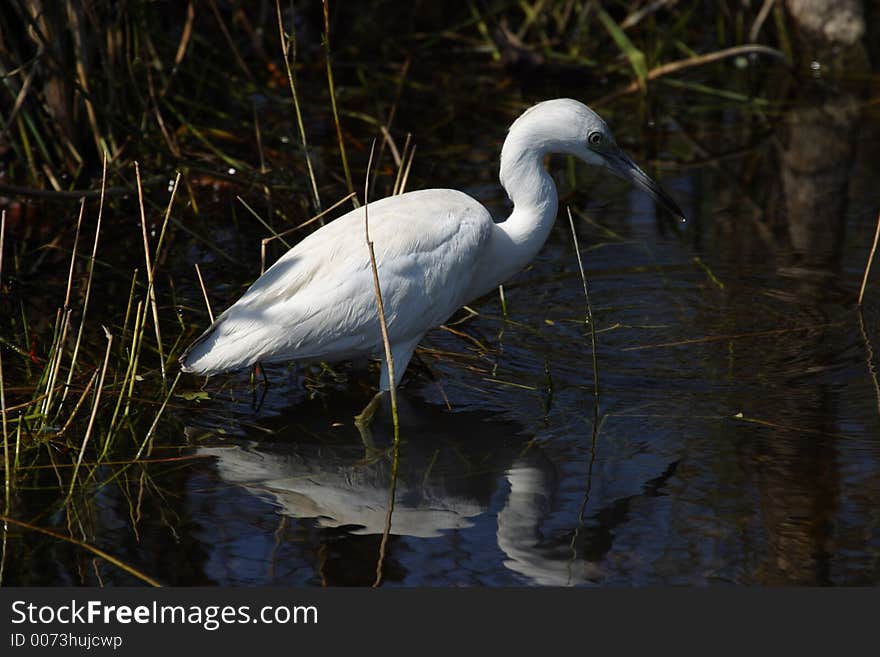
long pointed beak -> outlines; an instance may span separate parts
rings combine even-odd
[[[615,146],[613,151],[602,153],[609,169],[621,177],[633,183],[645,191],[661,205],[683,222],[687,220],[682,211],[672,198],[652,179],[624,152]]]

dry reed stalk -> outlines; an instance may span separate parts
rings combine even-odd
[[[5,480],[4,485],[6,513],[8,514],[11,501],[11,488],[12,472],[10,467],[6,401],[5,398],[5,386],[2,363],[2,350],[0,350],[0,423],[2,423],[3,451]],[[2,290],[2,277],[6,222],[6,211],[4,208],[0,217],[0,290]],[[4,534],[4,547],[5,545],[5,532]]]
[[[261,274],[265,272],[266,252],[266,246],[273,240],[278,239],[285,243],[282,237],[303,228],[321,219],[330,212],[352,198],[357,193],[353,192],[336,202],[325,210],[292,228],[280,233],[276,233],[269,237],[261,239]]]
[[[649,2],[628,14],[619,24],[620,29],[626,31],[640,23],[642,20],[668,5],[674,4],[679,0],[653,0],[655,1]],[[637,3],[640,5],[643,3]]]
[[[392,195],[402,194],[405,188],[406,182],[415,152],[415,145],[410,148],[412,133],[407,133],[402,154],[401,154],[395,181],[393,188]]]
[[[125,374],[122,375],[122,382],[119,387],[119,393],[116,398],[116,405],[113,409],[113,414],[107,429],[107,440],[104,445],[105,453],[110,441],[110,437],[114,432],[116,425],[116,420],[122,407],[122,402],[125,390],[134,360],[134,354],[135,342],[137,339],[139,321],[141,316],[141,307],[143,302],[139,300],[134,313],[134,323],[131,334],[131,347],[129,350],[128,363],[125,368]],[[137,269],[135,269],[131,284],[131,292],[128,297],[129,309],[131,306],[131,301],[134,296],[134,288],[137,277]],[[122,325],[122,336],[119,340],[124,343],[126,330],[128,329],[128,309],[125,310],[125,320]],[[116,385],[115,376],[113,382],[114,388]]]
[[[85,549],[148,584],[155,587],[162,587],[160,583],[131,566],[96,547],[85,542],[63,534],[18,520],[12,518],[7,515],[2,515],[0,518],[4,523],[8,523],[53,537]]]
[[[128,387],[128,398],[130,399],[133,384],[136,374],[136,353],[139,342],[139,335],[142,335],[142,320],[145,318],[142,312],[143,304],[143,300],[139,300],[135,311],[131,342],[127,367],[121,383],[120,389],[107,432],[107,439],[102,454],[102,458],[109,447],[110,439],[115,430],[117,419],[122,406],[123,401],[126,397],[125,392]],[[125,413],[127,416],[128,408],[127,403]]]
[[[753,23],[748,36],[749,41],[756,42],[759,34],[764,23],[770,12],[777,0],[765,0]]]
[[[862,301],[869,274],[880,237],[880,214],[878,214],[878,220],[873,243],[866,266],[864,273],[857,304],[858,306],[862,306]]]
[[[369,253],[381,330],[389,378],[391,403],[395,445],[399,444],[399,422],[393,359],[388,331],[387,324],[373,243],[370,238],[368,213],[369,197],[369,175],[375,149],[375,139],[371,147],[365,179],[365,192],[364,215],[365,236],[368,247]]]
[[[394,99],[391,105],[385,124],[380,127],[380,131],[383,137],[376,160],[376,166],[373,173],[372,180],[372,185],[375,186],[383,156],[386,143],[391,151],[395,166],[399,167],[401,163],[401,158],[390,132],[398,107],[402,93],[411,65],[411,58],[407,57],[397,78],[397,84]]]
[[[132,302],[134,298],[137,281],[138,271],[139,271],[136,267],[133,272],[131,284],[124,319],[122,326],[122,332],[119,340],[124,343],[127,337],[128,325],[131,313]]]
[[[320,212],[322,208],[314,171],[309,153],[307,139],[291,64],[291,59],[295,61],[296,53],[295,38],[289,38],[284,30],[280,4],[280,0],[276,0],[276,10],[280,41],[286,71],[293,101],[302,146],[312,190],[316,210]]]
[[[376,569],[376,577],[372,585],[373,589],[379,587],[381,584],[383,576],[383,567],[387,549],[387,544],[390,534],[392,517],[394,508],[399,462],[399,441],[394,442],[392,456],[392,462],[385,522],[379,548]]]
[[[246,76],[252,83],[256,83],[256,78],[250,70],[236,45],[234,40],[226,25],[222,15],[217,7],[215,0],[208,0],[208,4],[212,11],[220,29],[227,43],[228,48],[232,53],[236,62]]]
[[[399,195],[400,184],[405,167],[405,162],[407,158],[412,136],[411,133],[407,133],[402,153],[396,160],[397,172],[394,184],[392,191],[392,195]]]
[[[76,484],[78,472],[95,423],[95,421],[100,403],[105,378],[110,356],[113,339],[112,335],[106,327],[103,327],[107,341],[105,356],[95,396],[89,421],[78,456],[71,479],[70,487],[68,491],[67,500],[71,498]]]
[[[786,328],[772,329],[734,334],[721,334],[661,343],[623,347],[620,351],[639,351],[648,349],[676,347],[685,345],[723,341],[728,341],[745,338],[762,337],[785,334],[795,332],[827,328],[841,325],[841,322],[831,322],[827,323],[812,324]]]
[[[58,437],[64,435],[67,430],[71,425],[74,419],[89,393],[100,371],[97,367],[88,382],[84,390],[67,419],[65,423],[57,433]]]
[[[143,302],[139,320],[139,328],[137,332],[133,337],[132,346],[132,367],[130,376],[128,382],[128,389],[126,403],[123,415],[127,416],[129,412],[131,399],[133,397],[134,387],[137,377],[137,370],[139,363],[139,358],[143,344],[143,340],[147,318],[148,306]]]
[[[578,244],[576,232],[570,208],[567,208],[567,212],[571,230],[580,274],[582,282],[586,305],[586,319],[589,325],[592,351],[593,378],[594,388],[594,428],[596,423],[595,421],[598,417],[599,407],[599,373],[598,366],[596,333],[595,326],[589,294],[587,281]]]
[[[173,138],[171,133],[168,129],[161,111],[160,102],[157,96],[153,79],[152,69],[148,68],[147,72],[148,90],[151,103],[150,103],[156,123],[171,154],[177,159],[181,159],[181,152],[179,146]]]
[[[748,54],[761,54],[768,55],[787,62],[787,57],[783,52],[769,47],[757,44],[747,44],[667,63],[649,70],[644,78],[646,82],[690,68],[704,65],[725,59]],[[627,86],[612,93],[590,102],[591,107],[605,104],[619,97],[640,91],[641,86],[637,80]]]
[[[79,21],[80,12],[73,10],[69,5],[67,13],[67,20],[69,24],[68,34],[71,38],[74,49],[75,68],[77,83],[81,90],[81,97],[86,109],[86,114],[96,148],[100,153],[105,150],[105,141],[100,131],[94,106],[92,102],[92,94],[89,84],[89,75],[85,65],[86,61],[86,56],[82,38],[83,34]]]
[[[502,316],[505,322],[509,321],[509,317],[508,310],[506,302],[506,298],[503,285],[499,285],[497,289],[498,289],[500,304],[502,312]]]
[[[80,207],[72,252],[61,323],[61,333],[49,359],[49,373],[46,390],[47,394],[42,407],[42,415],[48,415],[53,399],[55,386],[61,366],[61,361],[63,357],[63,347],[66,339],[70,321],[70,300],[73,275],[85,204],[84,197],[80,202]]]
[[[383,138],[382,143],[383,148],[387,144],[390,150],[396,167],[400,167],[401,163],[401,157],[396,145],[387,127],[383,125],[384,126],[380,126],[380,131]],[[381,158],[382,152],[380,149],[379,157]]]
[[[178,46],[174,59],[174,66],[170,75],[160,96],[164,97],[173,78],[180,66],[186,53],[191,39],[195,13],[194,0],[189,0],[187,8],[186,20],[183,28]]]
[[[65,401],[71,383],[77,360],[84,328],[89,302],[95,262],[101,228],[105,196],[108,152],[104,150],[102,173],[101,191],[98,214],[93,247],[90,258],[85,292],[77,335],[72,354],[69,370],[61,400],[61,405]]]
[[[335,85],[332,70],[329,19],[329,0],[323,0],[324,30],[324,44],[326,68],[331,106],[337,137],[346,185],[349,193],[355,192],[349,167],[336,100]],[[351,199],[355,208],[359,206],[356,195]]]
[[[0,193],[31,198],[40,198],[49,199],[54,201],[88,199],[99,198],[102,194],[108,198],[130,195],[133,190],[128,187],[110,187],[105,190],[97,189],[63,190],[48,190],[0,183]],[[149,188],[167,181],[167,177],[163,174],[149,177],[143,181],[143,186]]]
[[[11,127],[15,124],[15,120],[25,101],[31,85],[36,73],[40,68],[37,63],[42,57],[44,51],[44,47],[41,43],[33,60],[33,64],[18,92],[11,111],[9,115],[4,118],[5,125],[0,132],[0,140],[4,140]]]
[[[368,217],[370,172],[375,149],[375,139],[372,144],[365,177],[364,203],[365,231],[366,242],[368,246],[377,304],[389,378],[393,429],[393,456],[385,523],[383,534],[380,545],[376,569],[376,577],[372,587],[378,587],[382,582],[383,567],[390,530],[395,498],[400,444],[399,421],[393,360],[379,278],[373,243],[369,235],[369,222]]]
[[[181,173],[178,171],[172,186],[168,204],[164,216],[153,258],[153,265],[152,277],[155,281],[155,278],[167,229],[169,222],[171,212],[181,176]]]
[[[402,195],[405,191],[416,150],[416,145],[413,145],[410,151],[409,159],[406,165],[399,189],[397,193]]]
[[[236,199],[262,226],[274,236],[279,236],[279,235],[270,224],[259,215],[242,197],[237,195]],[[283,239],[281,239],[282,244],[287,248],[291,248],[291,245]]]
[[[203,295],[209,317],[212,325],[214,322],[214,316],[209,299],[203,279],[198,263],[194,264],[197,276]]]
[[[182,372],[179,370],[155,417],[133,460],[139,460],[145,448],[150,442],[157,426],[160,418],[166,407],[168,402],[173,394]],[[152,450],[151,446],[148,455]]]
[[[134,164],[135,167],[142,232],[146,268],[148,279],[148,296],[153,317],[155,331],[160,362],[160,370],[163,382],[166,380],[166,375],[158,311],[154,285],[154,270],[151,262],[149,244],[147,232],[142,188],[138,162],[136,160]]]
[[[268,170],[265,163],[265,155],[262,140],[261,128],[260,125],[256,99],[252,100],[252,108],[256,141],[257,149],[260,162],[259,173],[264,176]],[[265,182],[262,186],[266,196],[270,196],[270,191]]]

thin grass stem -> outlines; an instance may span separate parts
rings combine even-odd
[[[173,394],[175,388],[183,371],[178,371],[176,376],[157,413],[149,429],[134,458],[135,460],[139,460],[145,449],[150,442],[156,429],[160,418],[166,407],[168,402]]]
[[[12,518],[7,515],[3,515],[0,519],[5,523],[9,523],[26,529],[38,532],[83,548],[133,576],[150,585],[156,587],[162,586],[159,582],[113,556],[94,546],[64,534]]]
[[[411,133],[407,133],[400,160],[397,164],[398,168],[396,177],[393,188],[392,195],[399,195],[401,188],[401,183],[409,150],[412,137]]]
[[[201,272],[198,263],[194,264],[196,272],[204,299],[211,324],[213,324],[215,320],[207,292]]]
[[[368,209],[369,201],[369,175],[375,148],[375,139],[370,152],[365,180],[365,191],[364,216],[365,236],[368,247],[379,317],[388,373],[394,434],[394,442],[396,446],[399,442],[399,421],[396,391],[396,382],[393,359],[379,277],[373,242],[370,240],[369,229]]]
[[[683,60],[678,60],[661,65],[646,72],[644,76],[644,82],[652,81],[662,77],[694,67],[705,65],[726,59],[751,54],[761,54],[774,57],[789,66],[789,58],[780,50],[757,44],[745,44],[702,55],[696,55]],[[590,102],[590,106],[600,106],[624,95],[631,94],[644,89],[643,82],[640,78],[624,88],[608,94]]]
[[[154,285],[154,269],[151,261],[149,243],[147,231],[142,187],[138,161],[134,162],[135,167],[142,232],[146,269],[148,277],[148,297],[152,313],[160,362],[160,370],[163,383],[166,379],[166,376],[160,326],[159,321],[158,309]]]
[[[398,190],[398,194],[404,194],[407,184],[411,168],[415,155],[416,149],[416,145],[413,145],[410,151],[409,159],[406,165],[399,189]]]
[[[349,193],[354,192],[354,188],[345,148],[341,125],[337,106],[334,80],[332,70],[332,63],[330,41],[329,12],[329,0],[323,0],[324,24],[324,44],[327,78],[332,111],[346,184]],[[359,204],[355,195],[352,199],[354,207],[357,208]]]
[[[136,347],[140,330],[141,321],[143,317],[142,313],[143,301],[138,300],[134,318],[134,324],[132,332],[132,338],[128,356],[128,361],[125,374],[124,374],[114,410],[107,433],[107,439],[102,454],[102,458],[106,453],[112,436],[115,432],[116,428],[116,423],[124,400],[126,396],[125,391],[127,387],[131,389],[129,385],[129,379],[134,379],[133,371],[135,364],[135,357]]]
[[[868,371],[872,381],[877,402],[878,415],[880,415],[880,382],[878,382],[878,376],[877,371],[874,365],[874,352],[872,346],[865,329],[864,319],[861,307],[858,307],[857,310],[859,323],[859,327],[862,339],[866,349],[866,362]]]
[[[68,491],[67,500],[69,501],[72,496],[77,480],[78,471],[81,465],[83,457],[93,430],[101,398],[105,378],[110,356],[113,339],[112,335],[106,327],[103,327],[107,341],[105,355],[100,377],[97,387],[95,396],[89,421],[80,449],[71,479],[70,486]]]
[[[873,243],[865,269],[857,303],[858,307],[862,305],[862,301],[868,278],[878,244],[878,240],[880,240],[880,214],[878,214],[878,220]]]
[[[132,279],[126,309],[122,326],[121,342],[124,343],[127,338],[128,324],[131,314],[132,302],[134,298],[137,284],[138,269],[136,267],[133,271]]]
[[[101,369],[96,368],[88,382],[84,390],[62,428],[58,432],[58,436],[63,436],[73,422],[78,412],[88,395]]]
[[[4,485],[5,513],[9,514],[11,506],[11,489],[13,472],[10,467],[9,446],[5,392],[5,385],[2,361],[2,350],[0,350],[0,422],[2,426],[4,469],[5,478]],[[2,289],[3,256],[5,241],[6,219],[6,212],[4,208],[0,217],[0,289]],[[5,552],[5,533],[6,529],[4,526],[4,554]],[[2,574],[0,574],[0,580],[2,580]]]
[[[387,545],[390,534],[391,526],[396,494],[396,486],[398,477],[399,461],[399,443],[396,439],[392,448],[392,459],[388,499],[387,504],[385,521],[382,536],[380,543],[376,567],[376,577],[371,587],[377,588],[381,585],[383,577],[383,568],[387,550]]]
[[[280,42],[282,49],[282,53],[294,106],[299,133],[310,182],[316,210],[320,212],[322,208],[315,175],[309,152],[306,134],[294,78],[291,60],[295,61],[296,55],[296,45],[295,38],[290,37],[285,33],[280,5],[280,0],[276,0],[276,11]]]
[[[162,248],[169,223],[170,216],[181,176],[181,172],[177,170],[174,182],[172,184],[170,197],[167,205],[153,258],[153,268],[152,275],[154,279],[157,272],[159,262]]]
[[[86,285],[80,320],[64,390],[62,395],[61,404],[63,405],[71,384],[81,344],[89,303],[96,256],[101,228],[105,196],[108,154],[105,149],[103,159],[101,191],[97,221],[93,246],[89,262]]]
[[[137,370],[139,363],[139,358],[143,344],[143,340],[147,318],[148,307],[144,302],[140,316],[139,329],[137,333],[133,338],[133,355],[131,372],[128,383],[128,389],[123,416],[128,416],[130,408],[131,400],[133,396],[135,383],[137,379]]]
[[[80,207],[71,258],[66,292],[64,302],[60,336],[53,357],[50,361],[50,372],[47,384],[47,396],[43,405],[43,414],[47,417],[51,407],[55,387],[64,353],[64,347],[70,322],[70,301],[75,261],[77,253],[82,221],[84,215],[85,201],[83,197],[80,201]]]
[[[273,227],[256,212],[241,196],[236,196],[236,200],[238,200],[252,216],[253,216],[271,233],[273,237],[279,238],[286,248],[291,248],[291,245],[284,240],[280,238],[279,234],[275,231]]]
[[[269,237],[265,238],[261,241],[261,274],[265,271],[266,257],[266,247],[268,243],[276,239],[282,240],[282,243],[286,244],[282,238],[284,236],[301,229],[321,219],[333,210],[352,198],[357,193],[353,192],[336,202],[325,210],[292,228],[280,233],[276,233]]]
[[[588,285],[583,265],[578,243],[577,236],[570,208],[567,208],[567,212],[571,229],[575,251],[585,296],[586,310],[586,321],[589,326],[592,352],[593,379],[594,399],[594,423],[598,419],[600,398],[599,391],[599,372],[597,350],[596,332],[590,299]]]

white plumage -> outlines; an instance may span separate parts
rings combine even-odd
[[[395,369],[395,385],[400,381],[415,348],[426,332],[447,320],[461,306],[491,290],[524,267],[544,244],[557,212],[556,188],[543,163],[546,153],[570,153],[591,164],[603,165],[639,184],[679,217],[682,211],[617,147],[605,123],[591,110],[575,100],[557,99],[534,106],[513,123],[501,153],[501,181],[515,206],[510,218],[496,225],[483,205],[461,191],[438,189],[415,191],[369,203],[370,237],[374,245]],[[246,367],[257,362],[299,361],[304,362],[346,360],[365,356],[384,355],[369,253],[364,231],[363,207],[338,218],[305,238],[279,259],[185,351],[180,360],[183,371],[209,375]],[[384,391],[391,387],[384,357],[379,385]]]

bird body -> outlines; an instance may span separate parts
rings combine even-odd
[[[333,221],[302,240],[271,266],[187,351],[182,361],[185,371],[207,374],[244,368],[256,362],[294,361],[339,361],[382,352],[382,341],[369,253],[364,231],[364,208],[359,208]],[[473,271],[494,226],[488,211],[470,196],[456,190],[428,189],[370,202],[368,212],[370,235],[374,245],[393,357],[402,374],[416,345],[428,328],[442,324],[452,312],[472,299],[473,279],[458,273]],[[387,385],[387,372],[383,371],[383,388]]]
[[[463,192],[447,189],[419,190],[370,202],[368,211],[370,238],[373,242],[395,372],[394,386],[400,381],[415,348],[426,332],[446,321],[459,307],[499,286],[533,259],[550,233],[557,211],[556,187],[543,162],[547,153],[570,153],[591,164],[606,166],[634,181],[681,217],[680,210],[616,145],[605,123],[591,110],[575,100],[557,99],[533,106],[514,122],[502,149],[500,179],[515,206],[508,220],[496,224],[487,209]],[[309,235],[280,258],[186,350],[180,360],[183,371],[208,375],[243,368],[258,362],[333,362],[384,353],[362,207],[350,212]],[[385,391],[392,386],[384,357],[379,387]]]

